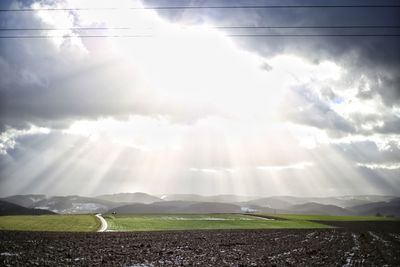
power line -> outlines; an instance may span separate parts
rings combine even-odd
[[[344,26],[207,26],[208,28],[219,29],[400,29],[400,26],[392,25],[346,25]],[[152,29],[154,28],[148,27],[141,28],[137,27],[64,27],[62,28],[0,28],[0,31],[46,31],[69,30],[123,30]]]
[[[224,36],[233,37],[400,37],[400,34],[229,34]],[[59,38],[142,38],[157,37],[153,35],[84,35],[80,36],[62,35],[50,35],[46,36],[42,35],[20,35],[18,36],[14,35],[9,36],[0,36],[0,39],[36,39]]]
[[[390,25],[386,26],[382,25],[346,25],[344,26],[218,26],[212,27],[210,28],[223,29],[395,29],[400,28],[400,26]]]
[[[229,37],[400,37],[400,34],[230,34]]]
[[[0,36],[0,39],[38,39],[59,38],[140,38],[155,37],[152,35],[85,35],[81,36],[61,35],[50,35],[46,36],[42,35],[22,35],[18,36]]]
[[[71,8],[31,8],[9,9],[0,9],[0,12],[20,12],[43,11],[71,11],[106,10],[110,11],[115,10],[169,10],[192,9],[298,9],[302,9],[341,8],[399,8],[400,5],[241,5],[235,6],[230,6],[164,6],[142,7],[103,7]]]

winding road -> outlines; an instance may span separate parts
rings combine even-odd
[[[96,214],[95,216],[99,219],[101,223],[101,227],[100,228],[97,232],[106,232],[106,231],[108,227],[107,221],[102,217],[102,214]]]

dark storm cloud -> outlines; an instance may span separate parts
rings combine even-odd
[[[94,118],[111,115],[116,116],[126,115],[130,112],[155,112],[144,108],[145,97],[140,98],[141,88],[136,88],[132,78],[132,74],[126,72],[118,62],[96,62],[85,56],[76,57],[73,51],[64,51],[62,55],[46,42],[34,43],[27,47],[19,42],[11,44],[3,44],[3,50],[13,50],[27,57],[34,46],[34,54],[29,55],[29,59],[21,62],[16,62],[11,53],[7,60],[3,60],[4,64],[0,64],[1,71],[7,75],[0,83],[0,90],[2,105],[0,121],[2,125],[21,126],[25,123],[31,123],[46,126],[47,122],[54,125],[58,123],[66,123],[70,120],[85,118]]]
[[[296,87],[289,91],[283,106],[281,107],[286,117],[291,121],[327,130],[333,133],[337,131],[337,134],[348,133],[353,133],[355,130],[351,123],[346,120],[329,107],[330,106],[314,92],[311,90],[304,87]]]
[[[396,116],[392,116],[390,117],[385,119],[382,126],[374,128],[374,131],[385,134],[400,134],[400,118]]]
[[[385,164],[398,163],[400,158],[400,148],[396,142],[390,142],[386,145],[384,149],[380,149],[375,142],[371,141],[361,141],[359,142],[355,142],[347,143],[332,145],[332,148],[342,154],[342,156],[350,161],[358,163],[373,164]],[[320,154],[324,154],[322,150]]]
[[[361,99],[366,100],[371,99],[378,95],[380,96],[384,103],[389,106],[400,106],[400,64],[389,66],[385,66],[383,62],[377,62],[376,66],[372,64],[368,66],[356,68],[352,68],[353,71],[347,74],[346,80],[351,81],[360,81],[358,88],[358,92],[357,96]],[[396,44],[400,46],[400,42]],[[368,79],[364,78],[368,75]],[[400,40],[400,36],[398,39]],[[400,60],[396,62],[400,62]]]
[[[121,70],[121,64],[95,55],[91,57],[87,55],[77,47],[67,41],[59,48],[48,39],[31,40],[17,39],[0,39],[0,71],[2,75],[0,82],[0,130],[4,130],[6,125],[17,128],[26,128],[31,124],[54,127],[64,127],[72,120],[82,118],[96,118],[100,116],[125,114],[141,105],[142,100],[137,98],[133,101],[128,101],[133,94],[122,94],[127,88],[138,91],[140,89],[134,87],[132,80],[128,83],[123,84],[121,80],[109,79],[116,77],[132,77],[132,75]],[[22,13],[8,13],[0,14],[0,24],[7,28],[27,27],[31,28],[47,26],[31,12]],[[19,1],[8,1],[8,7],[3,2],[3,8],[9,8],[21,5]]]
[[[358,125],[357,133],[364,135],[369,135],[374,133],[385,134],[400,134],[400,117],[393,114],[389,113],[382,112],[380,115],[379,113],[373,114],[369,114],[355,113],[351,114],[351,121],[356,125]],[[369,125],[373,125],[368,130],[360,128],[364,124]]]

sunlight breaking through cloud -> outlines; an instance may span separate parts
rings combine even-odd
[[[330,195],[335,194],[400,192],[398,181],[400,150],[399,106],[392,88],[396,78],[396,63],[381,64],[376,58],[376,72],[365,69],[363,64],[356,64],[366,48],[360,43],[351,50],[333,40],[325,46],[312,39],[304,49],[304,40],[291,42],[268,39],[240,39],[229,36],[229,31],[213,27],[230,21],[220,13],[194,12],[193,17],[148,9],[133,11],[122,7],[141,7],[146,3],[126,0],[113,3],[119,10],[34,11],[20,20],[12,15],[7,19],[23,25],[60,29],[41,34],[70,35],[74,38],[54,38],[35,40],[1,40],[0,71],[4,74],[0,82],[2,111],[0,115],[0,138],[1,194],[54,191],[63,194],[81,193],[88,194],[128,191],[199,193],[278,194]],[[33,1],[32,8],[110,7],[110,1]],[[83,38],[88,30],[76,30],[80,28],[98,27],[110,29],[97,30],[99,35],[150,35],[146,37],[118,38]],[[264,16],[243,14],[243,18],[258,19]],[[123,33],[115,27],[129,27]]]

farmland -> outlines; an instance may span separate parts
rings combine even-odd
[[[272,220],[259,217],[236,214],[182,214],[158,215],[117,215],[115,216],[109,215],[105,217],[109,226],[108,230],[113,231],[149,231],[172,230],[195,230],[218,229],[279,229],[283,228],[288,229],[300,229],[323,228],[329,228],[329,226],[313,222],[301,220]]]
[[[19,215],[17,216],[0,216],[0,230],[7,230],[30,231],[48,231],[83,232],[91,232],[96,231],[100,228],[100,223],[96,217],[92,215],[49,215],[31,216]]]
[[[399,226],[400,218],[365,216],[332,216],[310,215],[266,215],[262,214],[258,215],[230,214],[122,214],[114,215],[108,214],[104,216],[108,224],[107,231],[160,231],[183,230],[211,230],[234,229],[317,229],[337,227],[368,227],[372,224],[375,227],[384,227],[395,228]],[[97,231],[100,227],[100,222],[94,215],[51,215],[29,216],[20,215],[22,216],[0,216],[0,230],[37,231],[92,232]]]
[[[215,266],[276,266],[289,265],[296,266],[335,265],[352,266],[400,266],[400,258],[398,254],[400,247],[400,221],[392,218],[375,218],[363,217],[278,215],[284,219],[271,220],[267,218],[237,214],[181,214],[111,215],[103,215],[109,224],[108,233],[73,233],[73,231],[95,231],[99,228],[98,219],[91,215],[16,216],[0,216],[0,265],[7,266],[55,265],[60,266],[180,266],[184,265]],[[25,231],[4,231],[5,229]],[[72,231],[68,233],[59,231]],[[261,215],[268,217],[272,215]]]
[[[31,232],[0,231],[0,265],[7,266],[160,266],[313,266],[400,266],[400,232],[356,231],[335,228],[333,229],[276,229],[260,230],[173,231],[89,233]]]
[[[306,215],[286,214],[280,214],[276,215],[271,215],[269,216],[279,218],[291,220],[310,221],[400,221],[400,218],[396,217],[371,216],[343,216],[321,215]]]

